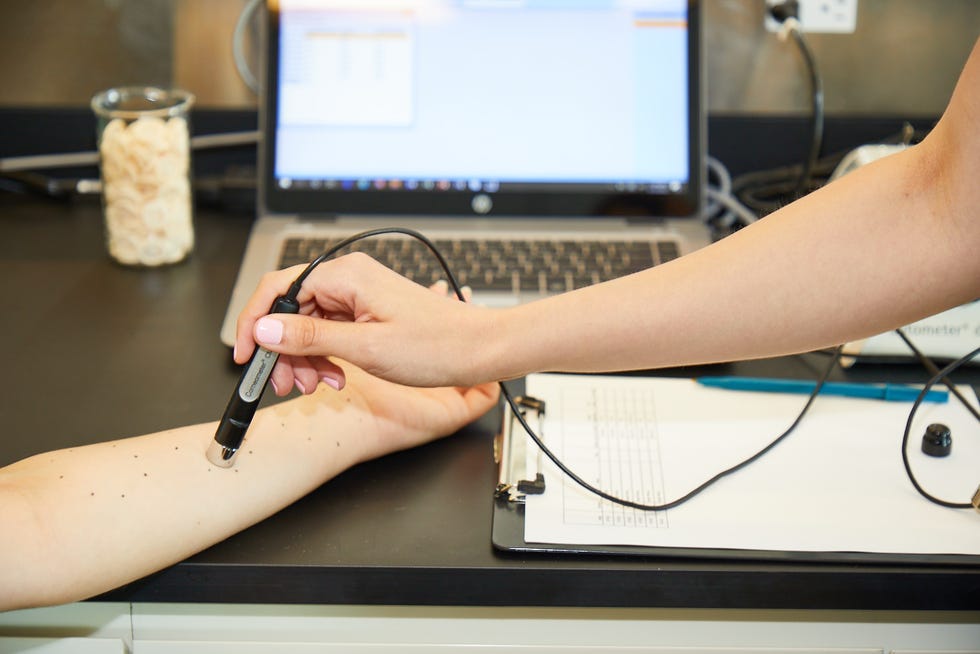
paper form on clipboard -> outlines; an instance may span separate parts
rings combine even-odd
[[[689,502],[669,511],[647,512],[625,508],[592,495],[563,475],[531,445],[526,453],[545,476],[547,491],[526,497],[524,540],[530,543],[814,552],[942,553],[980,555],[980,517],[976,511],[947,509],[926,501],[911,487],[901,463],[900,442],[911,404],[820,396],[795,432],[756,463],[725,478]],[[547,444],[574,472],[611,494],[646,503],[660,503],[677,497],[764,446],[785,430],[806,402],[806,397],[708,389],[689,379],[541,374],[527,377],[526,392],[549,407],[540,424]],[[919,481],[937,497],[967,502],[977,487],[976,466],[980,458],[980,424],[958,401],[920,407],[910,436],[909,455]],[[925,426],[938,420],[948,425],[957,436],[952,457],[938,459],[921,454],[918,443]],[[964,394],[975,402],[973,390],[963,386]]]

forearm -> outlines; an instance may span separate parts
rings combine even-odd
[[[268,516],[313,489],[363,456],[358,438],[362,413],[344,409],[339,395],[329,404],[306,398],[259,411],[234,469],[215,468],[203,455],[214,433],[215,423],[190,426],[150,435],[41,454],[0,470],[0,497],[6,506],[2,522],[5,535],[0,546],[0,609],[73,601],[105,591],[179,561]]]
[[[853,172],[726,239],[680,259],[630,277],[496,313],[490,337],[478,328],[473,344],[485,344],[483,365],[503,379],[538,370],[599,371],[649,368],[772,356],[814,349],[866,337],[980,297],[980,51],[978,39],[941,120],[922,144]]]
[[[716,244],[675,261],[620,280],[504,311],[497,315],[495,345],[487,349],[500,377],[514,377],[536,370],[597,371],[648,368],[752,358],[799,352],[865,337],[975,298],[980,292],[977,219],[954,212],[958,201],[950,198],[936,178],[946,174],[937,162],[938,139],[860,170]]]

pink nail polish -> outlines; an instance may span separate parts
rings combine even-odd
[[[270,382],[273,387],[274,391],[278,396],[279,394],[279,390],[277,385],[274,379],[270,378]]]
[[[294,380],[294,383],[301,393],[305,394],[309,394],[308,393],[305,387],[300,381],[298,378]]]
[[[321,381],[335,390],[340,390],[340,385],[339,380],[333,378],[325,375],[321,377]]]
[[[283,322],[269,317],[263,317],[256,322],[255,329],[255,336],[257,341],[264,344],[276,345],[281,342],[283,334]]]

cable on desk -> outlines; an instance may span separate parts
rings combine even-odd
[[[980,348],[976,348],[971,352],[941,369],[927,382],[916,399],[908,417],[902,439],[901,450],[903,464],[907,475],[914,488],[925,498],[931,502],[948,508],[967,509],[975,507],[974,502],[955,502],[941,499],[934,496],[925,490],[914,475],[908,455],[908,442],[914,418],[927,393],[934,385],[960,367],[980,355]],[[980,496],[980,487],[974,497]]]
[[[574,472],[551,451],[529,425],[513,397],[503,382],[499,382],[502,396],[509,406],[515,418],[542,453],[567,476],[586,490],[606,500],[631,508],[647,511],[659,511],[677,507],[699,494],[718,481],[758,460],[786,438],[796,429],[813,404],[824,384],[838,363],[843,346],[837,346],[834,355],[819,379],[804,406],[788,428],[767,445],[741,462],[721,471],[679,498],[660,504],[645,504],[615,496],[591,484]],[[460,284],[443,256],[433,242],[422,234],[412,229],[397,227],[370,230],[356,234],[336,244],[314,259],[292,283],[283,297],[291,301],[297,300],[302,284],[319,264],[334,256],[346,247],[362,239],[385,234],[401,234],[418,240],[435,256],[457,298],[461,301],[466,301]]]
[[[894,331],[914,354],[919,361],[923,366],[931,375],[935,375],[961,403],[966,408],[971,412],[978,421],[980,421],[980,411],[971,402],[966,399],[954,383],[946,376],[941,374],[940,370],[930,358],[917,347],[905,333],[903,329],[899,328]]]

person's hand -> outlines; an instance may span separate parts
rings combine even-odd
[[[357,461],[369,460],[392,452],[410,448],[452,434],[480,417],[496,405],[500,393],[498,383],[489,383],[473,387],[418,388],[400,385],[377,378],[344,361],[348,385],[339,393],[326,389],[319,391],[323,402],[334,405],[345,405],[364,412],[366,429],[359,430]],[[375,428],[369,428],[372,420]]]
[[[345,383],[344,368],[327,358],[334,355],[386,380],[416,386],[465,386],[484,381],[475,359],[490,327],[489,310],[447,298],[446,286],[437,287],[435,293],[401,276],[367,256],[356,253],[321,263],[305,281],[298,297],[300,309],[299,315],[279,314],[266,316],[274,300],[285,292],[305,266],[299,266],[267,274],[238,317],[235,362],[244,363],[252,354],[256,343],[281,355],[271,378],[276,395],[286,395],[294,385],[303,393],[312,393],[320,381],[339,390]]]

